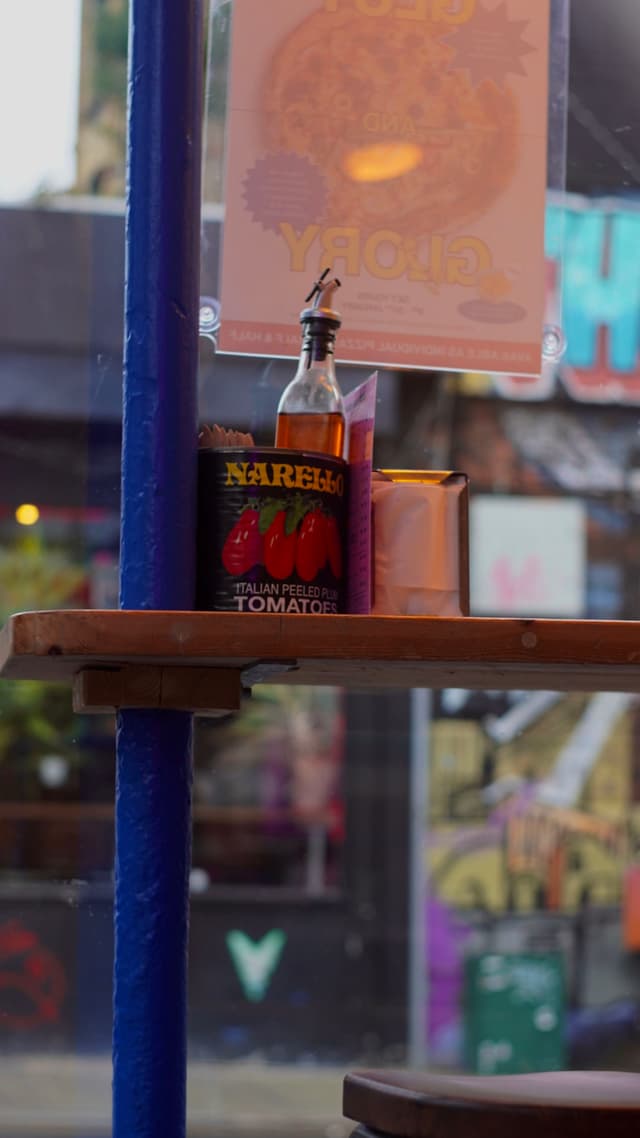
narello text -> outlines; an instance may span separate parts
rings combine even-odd
[[[313,491],[343,497],[345,492],[345,482],[344,475],[325,468],[274,462],[226,462],[226,486],[254,486]]]

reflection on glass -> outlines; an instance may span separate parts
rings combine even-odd
[[[420,165],[423,155],[422,149],[415,144],[403,142],[390,142],[374,144],[352,150],[344,157],[344,168],[348,177],[355,182],[365,183],[392,180],[415,169]]]
[[[343,826],[342,774],[344,725],[339,694],[332,689],[274,687],[257,690],[242,715],[223,725],[200,723],[197,734],[195,790],[196,816],[194,866],[207,872],[210,883],[252,886],[281,885],[316,894],[340,887]],[[210,816],[212,825],[203,825]]]

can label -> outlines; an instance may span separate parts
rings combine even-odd
[[[249,447],[199,451],[198,504],[198,608],[238,612],[320,614],[344,612],[345,589],[345,527],[347,463],[329,456],[274,448]]]

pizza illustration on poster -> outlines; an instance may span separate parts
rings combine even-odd
[[[371,365],[535,375],[540,372],[544,300],[544,260],[550,0],[268,0],[234,0],[233,11],[222,266],[220,351],[235,354],[293,357],[299,352],[298,313],[310,284],[326,266],[342,278],[340,360]]]

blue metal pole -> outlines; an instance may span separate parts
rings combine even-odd
[[[194,604],[198,282],[199,274],[202,35],[201,0],[130,0],[128,181],[127,194],[122,509],[120,603],[127,609],[190,609]],[[191,817],[192,717],[184,713],[125,711],[118,716],[116,814],[113,1138],[183,1138],[186,1126],[186,1055],[188,896]]]

